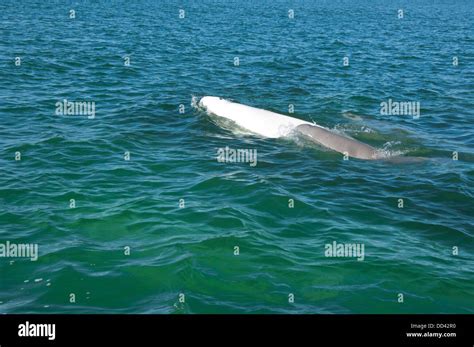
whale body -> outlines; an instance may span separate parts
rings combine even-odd
[[[210,96],[206,96],[200,99],[199,105],[207,110],[208,113],[231,120],[241,127],[259,135],[270,138],[274,138],[285,137],[296,131],[304,135],[313,141],[319,144],[353,158],[371,160],[384,158],[384,156],[373,147],[351,138],[334,133],[328,129],[313,123],[261,109],[228,101],[218,97]]]
[[[218,97],[206,96],[200,99],[199,105],[214,115],[229,119],[233,121],[238,125],[256,134],[270,138],[277,138],[287,136],[299,125],[305,124],[310,125],[313,123],[258,108],[232,102]]]
[[[327,129],[322,127],[309,125],[304,124],[297,126],[296,130],[304,135],[310,137],[313,141],[350,157],[369,160],[386,158],[384,155],[371,146],[351,138],[334,133]]]

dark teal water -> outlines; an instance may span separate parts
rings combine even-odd
[[[48,2],[40,1],[1,1],[0,11],[0,242],[35,243],[39,245],[39,260],[0,257],[0,312],[5,313],[105,313],[474,313],[474,128],[474,38],[472,1],[185,1],[154,1]],[[405,165],[377,161],[343,160],[340,154],[316,147],[299,139],[265,139],[222,129],[190,101],[210,94],[288,115],[288,104],[295,105],[294,117],[313,121],[395,154],[428,158],[425,162]],[[217,163],[216,149],[222,147],[258,149],[258,165],[252,168],[248,163]],[[389,99],[421,102],[420,119],[404,115],[381,116],[380,103]],[[63,100],[96,102],[96,117],[55,115],[55,103]],[[326,243],[364,243],[365,259],[325,257]],[[76,10],[76,19],[69,19],[70,9]],[[343,57],[349,57],[350,66],[343,66]],[[295,199],[294,208],[288,208],[288,199]],[[399,9],[404,9],[404,19],[396,16]],[[179,19],[179,9],[185,9],[185,18]],[[76,295],[76,303],[69,302],[71,292]],[[288,18],[288,10],[294,9],[295,18]],[[130,57],[130,66],[123,65],[125,56]],[[15,66],[15,57],[21,57],[21,66]],[[234,57],[240,57],[240,66],[234,66]],[[70,208],[70,199],[76,199],[76,208]],[[398,199],[404,199],[404,208],[398,208]],[[124,152],[130,152],[130,161],[124,160]],[[179,301],[179,293],[185,294],[185,303]],[[130,255],[124,255],[124,247],[130,247]],[[287,298],[294,293],[294,304]]]

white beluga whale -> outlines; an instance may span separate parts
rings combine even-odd
[[[245,105],[232,102],[219,97],[211,96],[203,96],[199,102],[199,106],[205,109],[208,113],[231,120],[239,126],[253,133],[270,138],[275,138],[284,137],[296,132],[302,134],[318,144],[343,154],[349,157],[368,160],[383,159],[388,159],[387,155],[383,152],[371,146],[349,137],[338,134],[328,129],[313,123],[292,117]]]

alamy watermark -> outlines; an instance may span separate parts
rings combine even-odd
[[[69,115],[82,116],[86,116],[90,119],[94,119],[96,112],[95,101],[69,101],[65,98],[63,101],[59,101],[55,103],[56,109],[55,114],[60,116]]]
[[[31,261],[36,261],[38,258],[38,244],[11,243],[9,240],[4,243],[0,243],[0,258],[30,258]]]
[[[230,148],[227,146],[224,148],[217,148],[217,161],[220,163],[249,163],[250,167],[255,167],[257,164],[257,149],[236,149]]]
[[[390,115],[397,115],[412,116],[414,120],[420,117],[420,101],[403,101],[405,102],[393,101],[392,99],[388,99],[388,101],[384,101],[380,103],[380,114],[385,116]]]
[[[48,324],[49,323],[42,324],[26,322],[18,325],[18,337],[46,337],[50,340],[55,340],[55,335],[56,337],[55,331],[56,331],[54,323]]]
[[[325,257],[352,257],[357,258],[358,261],[363,261],[365,257],[365,249],[364,244],[356,243],[338,243],[334,240],[333,243],[325,244]]]

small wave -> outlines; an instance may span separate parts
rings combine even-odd
[[[377,152],[381,154],[384,158],[390,158],[402,156],[408,153],[409,151],[410,150],[395,149],[391,148],[395,146],[401,145],[401,141],[389,141],[385,143],[384,143],[382,147],[377,150]]]
[[[331,129],[343,135],[346,133],[352,133],[359,134],[357,133],[373,134],[377,134],[377,131],[365,125],[347,124],[337,124]]]
[[[191,104],[190,104],[193,109],[199,109],[199,98],[197,96],[193,95],[192,94],[191,100]]]
[[[359,115],[355,114],[351,112],[345,112],[341,115],[343,115],[343,117],[354,121],[362,121],[363,119],[363,117]]]

